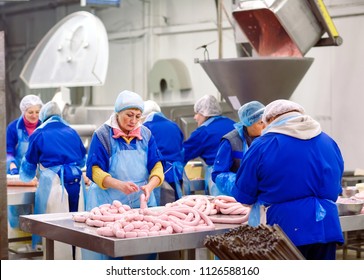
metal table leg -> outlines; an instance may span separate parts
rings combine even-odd
[[[49,239],[45,239],[46,243],[45,254],[45,259],[48,260],[54,260],[54,240]]]

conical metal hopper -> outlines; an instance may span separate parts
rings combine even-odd
[[[313,62],[313,58],[275,57],[259,57],[255,58],[249,57],[240,57],[242,58],[222,59],[199,61],[200,64],[226,101],[231,105],[233,109],[238,110],[244,103],[256,100],[266,105],[271,102],[277,99],[289,99]]]

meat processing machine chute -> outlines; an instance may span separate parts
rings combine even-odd
[[[339,35],[322,0],[246,0],[240,2],[232,14],[238,26],[245,35],[257,55],[250,57],[242,57],[226,59],[218,59],[198,61],[226,101],[236,110],[243,104],[253,100],[257,100],[265,104],[277,99],[289,99],[313,62],[313,58],[305,57],[306,53],[314,46],[338,46],[342,44],[342,39]]]

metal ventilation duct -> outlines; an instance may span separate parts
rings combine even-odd
[[[237,110],[245,103],[254,100],[258,100],[265,105],[277,99],[289,99],[303,77],[313,62],[313,58],[268,57],[263,58],[247,58],[221,59],[205,61],[199,61],[202,67],[213,82],[226,101],[231,105],[233,109]]]

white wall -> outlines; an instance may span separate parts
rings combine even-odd
[[[350,170],[364,167],[364,144],[363,140],[364,134],[364,85],[363,81],[364,65],[364,54],[362,50],[364,42],[364,31],[361,27],[364,23],[364,15],[338,18],[334,21],[340,35],[344,40],[342,45],[338,47],[315,47],[305,56],[314,57],[315,61],[297,89],[291,99],[300,103],[306,108],[307,112],[317,119],[321,124],[324,130],[336,140],[342,151],[345,162],[345,169]]]
[[[148,91],[148,74],[157,60],[173,58],[181,60],[188,68],[193,87],[190,94],[184,95],[178,93],[173,99],[174,103],[193,103],[196,99],[205,94],[213,94],[218,96],[218,91],[199,64],[194,62],[195,58],[204,59],[204,49],[196,49],[202,45],[212,43],[207,47],[210,59],[218,59],[218,38],[215,0],[202,0],[196,1],[190,0],[184,1],[172,0],[147,2],[137,1],[122,1],[120,9],[110,9],[95,13],[104,23],[109,33],[110,43],[110,61],[107,81],[103,87],[95,88],[93,98],[96,104],[108,105],[113,103],[115,97],[120,90],[127,89],[138,92],[145,98],[150,98],[152,93]],[[225,18],[223,36],[223,57],[236,57],[234,34],[233,29]],[[231,9],[230,1],[225,1],[227,10]],[[124,18],[118,21],[112,17]],[[117,24],[117,31],[114,24]]]

